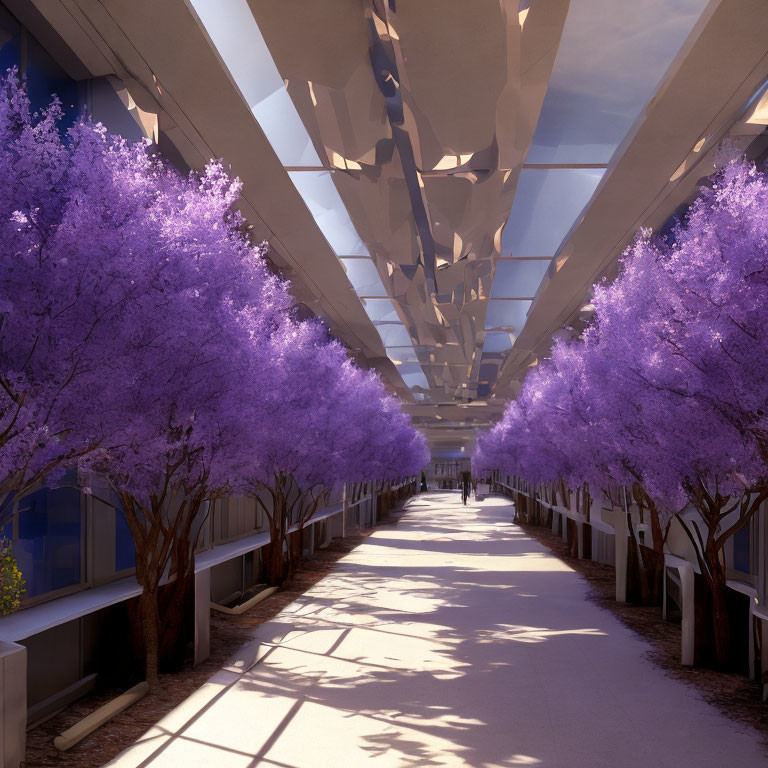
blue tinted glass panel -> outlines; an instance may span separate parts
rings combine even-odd
[[[416,374],[424,374],[420,364],[417,362],[404,362],[397,365],[397,369],[398,373],[402,376]]]
[[[122,509],[118,503],[115,507],[115,569],[117,572],[135,567],[135,547],[131,533],[127,523]]]
[[[192,5],[233,78],[283,165],[304,166],[318,166],[322,165],[304,125],[289,95],[246,0],[192,0]]]
[[[104,79],[93,79],[90,84],[90,115],[94,121],[102,123],[110,132],[118,134],[130,142],[143,141],[144,134],[110,83]]]
[[[589,201],[604,173],[604,169],[522,169],[513,205],[502,235],[502,256],[522,258],[551,258],[555,253]]]
[[[330,171],[289,171],[288,174],[320,229],[337,256],[369,256],[369,251],[362,241],[336,188]]]
[[[532,145],[526,157],[527,163],[607,163],[663,80],[669,67],[709,0],[645,0],[633,3],[581,0],[571,3]]]
[[[4,75],[10,67],[20,67],[20,26],[10,15],[0,8],[0,74]]]
[[[76,488],[43,488],[19,502],[18,525],[18,537],[14,545],[14,554],[26,583],[27,597],[33,597],[66,587],[79,584],[81,580],[81,494]]]
[[[412,345],[407,345],[403,346],[387,346],[386,349],[387,356],[393,361],[405,363],[410,362],[420,362],[417,354]]]
[[[82,114],[84,107],[84,87],[71,79],[66,74],[31,36],[28,43],[28,56],[26,72],[26,84],[32,110],[39,111],[49,105],[54,94],[60,99],[63,114],[61,127],[64,131]]]
[[[511,329],[517,336],[525,323],[528,310],[532,303],[531,301],[517,300],[489,300],[486,315],[486,329]]]
[[[750,550],[750,533],[749,526],[746,526],[733,535],[733,566],[735,570],[748,574],[751,573]]]
[[[500,353],[508,351],[513,346],[513,340],[509,333],[488,333],[486,336],[483,348],[483,353]]]
[[[354,289],[359,296],[388,297],[377,268],[372,260],[365,258],[342,259],[340,261]]]
[[[390,299],[369,298],[361,300],[366,313],[372,322],[400,322],[400,318],[394,305]]]
[[[375,325],[385,347],[396,346],[407,346],[411,344],[411,338],[407,329],[403,324],[389,324]]]
[[[406,385],[410,388],[417,387],[421,387],[425,389],[429,388],[427,380],[423,372],[419,371],[417,372],[404,374],[402,377]]]
[[[530,259],[532,260],[497,261],[490,298],[527,298],[534,297],[551,261],[550,259]]]

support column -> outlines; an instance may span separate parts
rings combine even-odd
[[[761,618],[760,622],[761,640],[761,663],[760,667],[762,675],[761,683],[762,689],[762,701],[768,701],[768,621]]]
[[[14,643],[0,641],[0,688],[2,692],[0,700],[0,736],[3,768],[19,768],[25,757],[27,714],[27,651],[25,647]]]
[[[616,602],[626,602],[627,598],[627,571],[628,549],[628,531],[626,513],[619,507],[614,507],[615,551]]]
[[[695,607],[694,574],[693,567],[689,564],[678,567],[681,585],[682,619],[681,663],[685,666],[694,666]]]
[[[209,657],[210,653],[210,613],[211,591],[210,569],[205,569],[195,573],[194,592],[194,664],[197,665]]]

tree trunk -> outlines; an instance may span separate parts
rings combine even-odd
[[[705,551],[705,555],[709,568],[710,576],[707,581],[711,593],[712,607],[712,624],[716,665],[718,669],[723,670],[728,666],[730,654],[730,630],[726,594],[726,577],[725,570],[720,558],[720,551],[716,549],[712,542],[708,541]]]
[[[281,584],[284,578],[283,547],[283,542],[282,537],[276,527],[270,526],[270,541],[265,550],[265,554],[266,578],[269,585],[273,586],[277,586]]]
[[[288,537],[288,575],[292,579],[301,563],[303,551],[303,526],[300,526],[298,530],[292,533]]]
[[[189,614],[189,596],[194,587],[194,568],[193,563],[191,569],[187,567],[184,573],[177,573],[174,581],[163,588],[160,612],[162,630],[160,639],[159,658],[159,663],[165,671],[177,670],[183,665],[185,645],[184,623]]]
[[[713,630],[715,646],[715,657],[717,668],[723,670],[727,668],[730,658],[730,630],[726,598],[726,588],[724,580],[722,584],[715,582],[710,585],[712,592],[712,608]]]
[[[647,506],[651,525],[653,547],[654,551],[663,554],[665,537],[661,525],[658,509],[653,499],[647,493],[639,482],[633,483],[633,495],[638,505],[642,510]]]
[[[626,511],[626,515],[628,528],[632,542],[633,556],[628,559],[628,567],[632,567],[633,562],[637,575],[636,579],[639,589],[639,601],[641,605],[650,605],[649,575],[646,568],[639,541],[636,534],[630,511]]]
[[[145,589],[139,598],[143,640],[145,649],[145,662],[146,680],[153,689],[159,682],[158,670],[159,656],[159,623],[158,594],[156,590]]]

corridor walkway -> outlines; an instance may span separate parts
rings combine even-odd
[[[587,587],[578,575],[511,523],[512,507],[499,497],[463,508],[458,493],[440,492],[414,498],[398,524],[381,528],[338,564],[333,573],[259,631],[258,637],[200,690],[109,765],[121,768],[248,768],[355,768],[359,766],[543,766],[547,768],[756,767],[768,764],[757,735],[736,726],[702,701],[693,689],[668,678],[645,658],[646,644],[611,615],[585,599]]]

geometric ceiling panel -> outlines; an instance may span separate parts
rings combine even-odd
[[[387,352],[421,406],[484,401],[493,411],[497,373],[514,346],[553,258],[593,197],[614,154],[653,95],[708,0],[644,0],[634,3],[585,0],[542,2],[483,0],[422,0],[415,2],[329,0],[303,8],[299,1],[191,0],[220,54],[321,231],[336,254]]]

